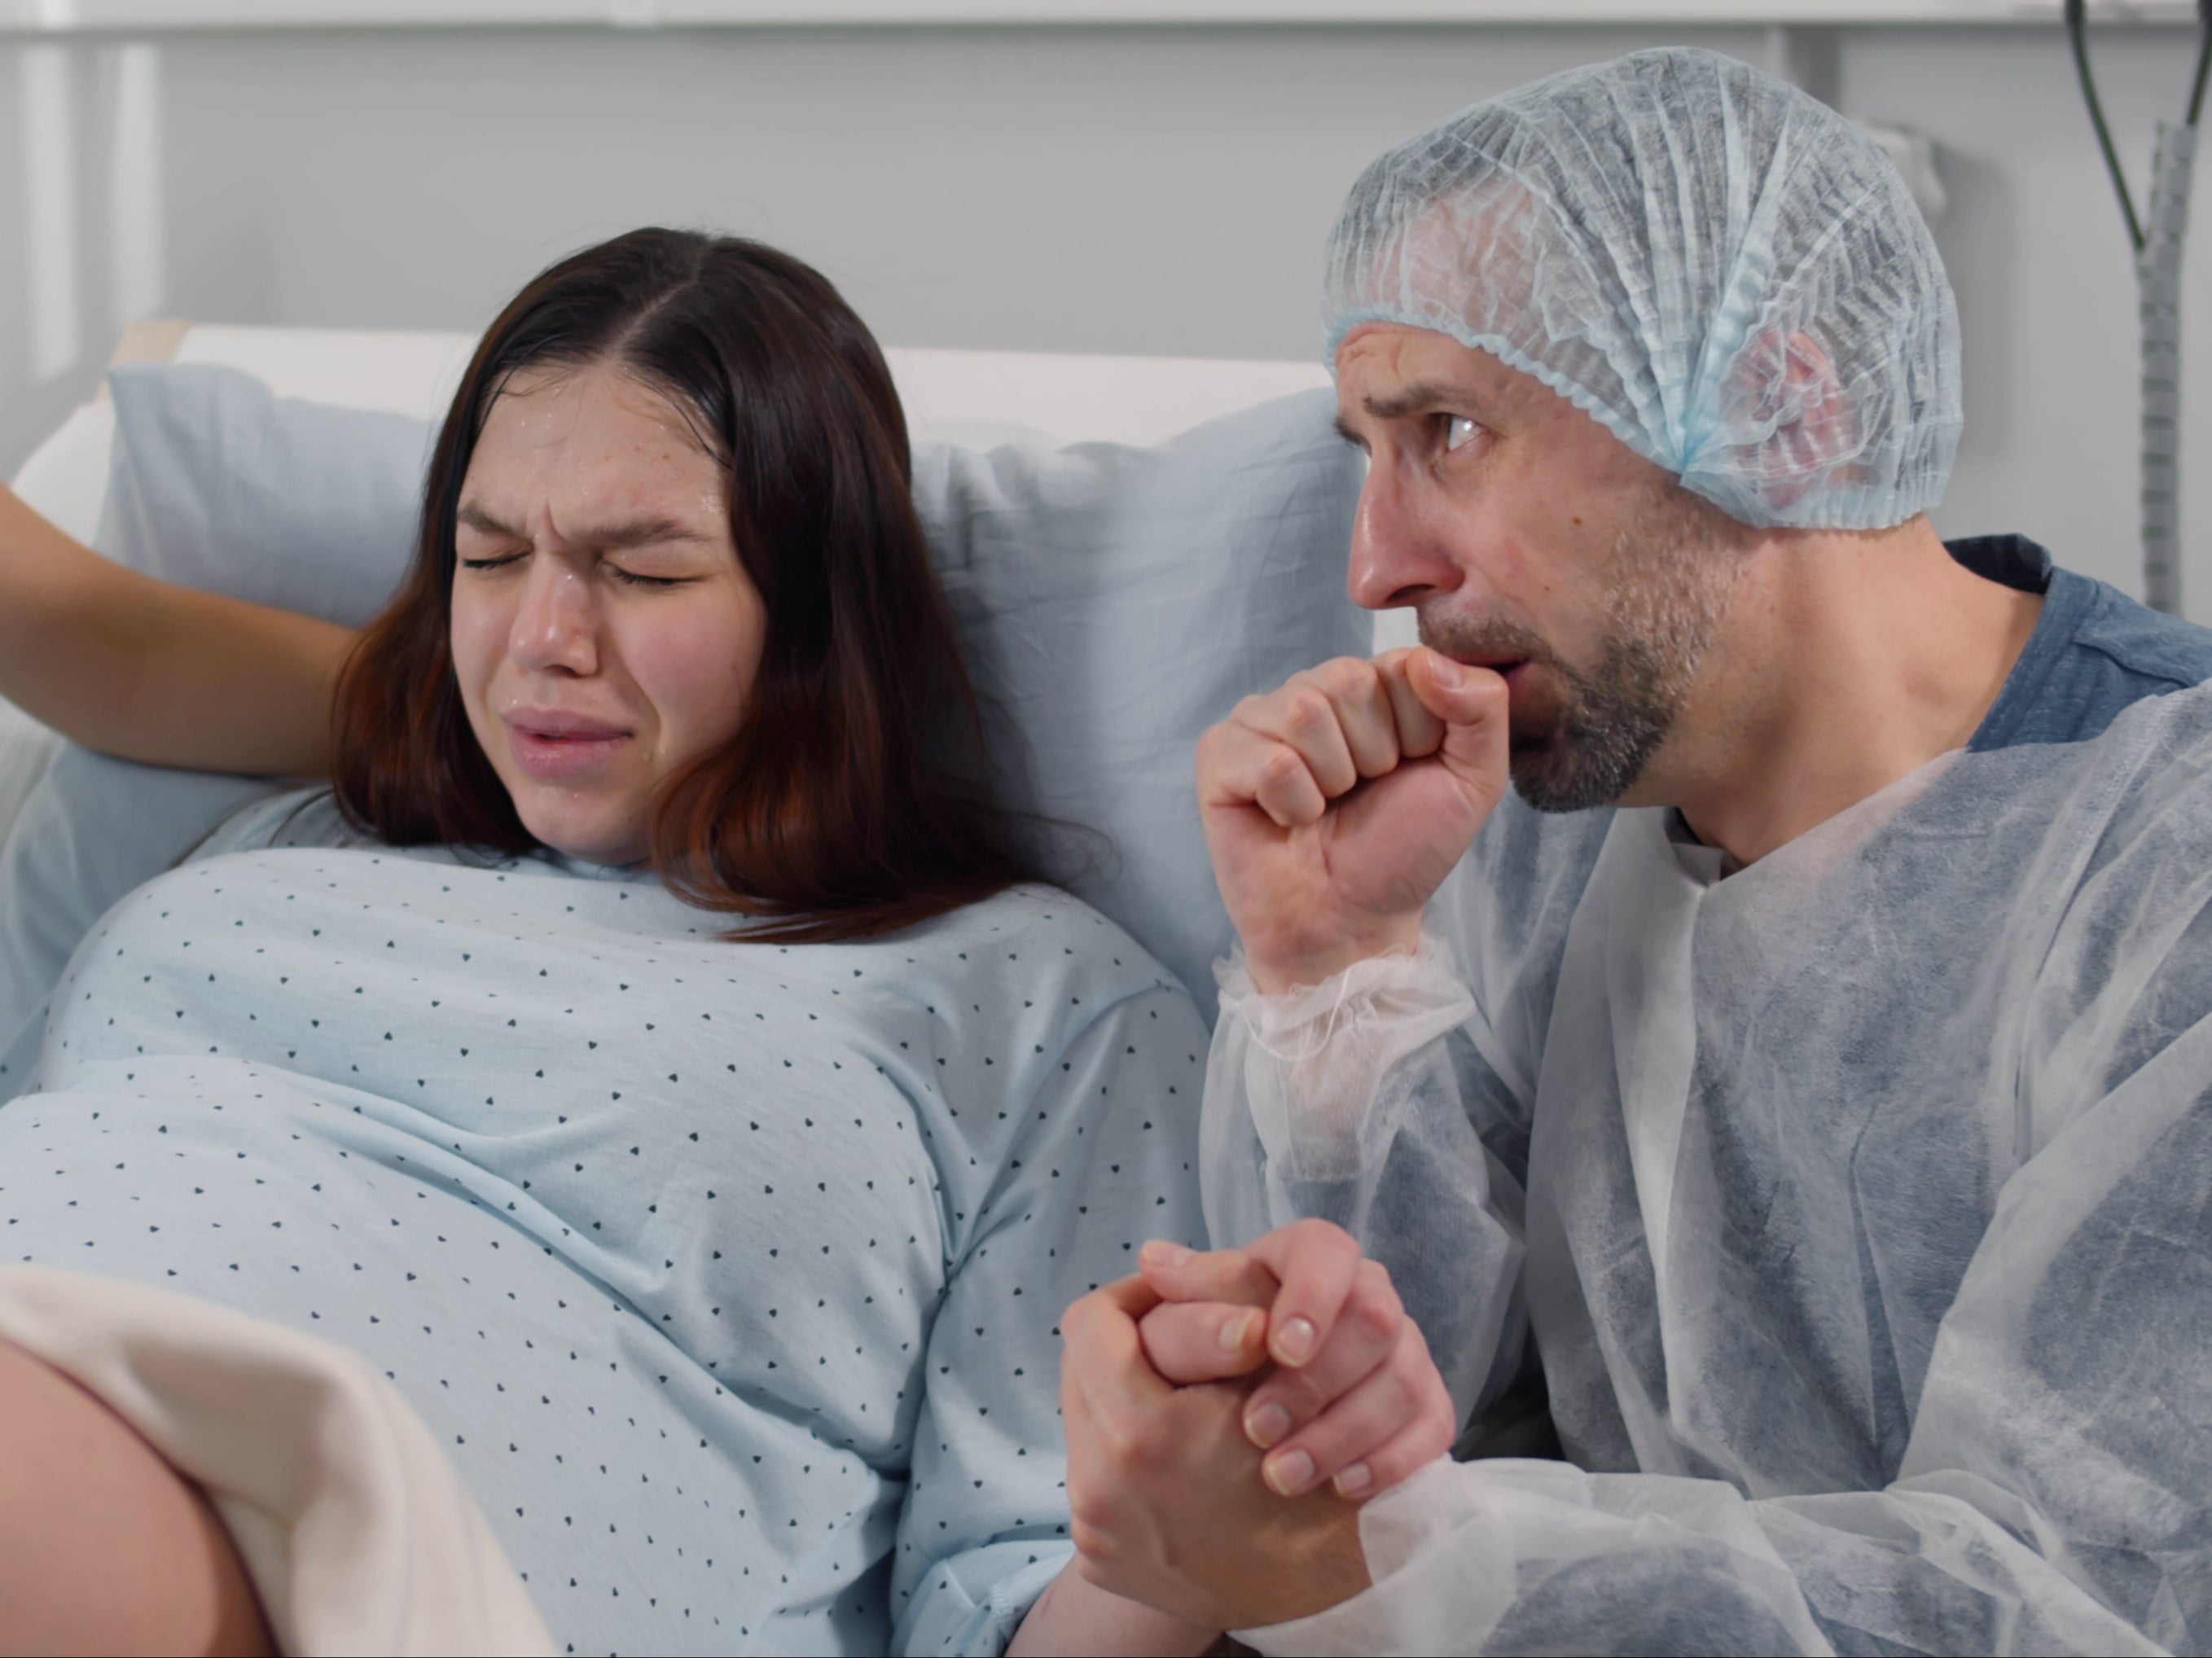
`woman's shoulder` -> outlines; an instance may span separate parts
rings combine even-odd
[[[379,846],[377,840],[347,823],[328,786],[318,785],[292,789],[249,803],[231,814],[204,837],[182,861],[191,863],[230,853],[290,848],[363,848]]]

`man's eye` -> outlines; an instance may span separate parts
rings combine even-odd
[[[642,588],[666,590],[689,584],[690,578],[658,577],[641,574],[609,562],[603,567],[613,579],[624,585]]]
[[[1448,452],[1458,449],[1473,438],[1480,428],[1474,422],[1466,416],[1452,416],[1448,417],[1444,446]]]
[[[502,556],[477,558],[462,557],[458,561],[463,568],[474,571],[489,571],[509,566],[518,562],[524,555],[517,553]]]

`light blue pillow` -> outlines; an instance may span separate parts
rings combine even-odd
[[[1204,847],[1193,780],[1195,739],[1241,698],[1332,656],[1368,654],[1373,621],[1346,596],[1345,568],[1361,465],[1334,432],[1333,395],[1317,389],[1212,421],[1155,449],[1088,443],[1060,450],[916,447],[914,494],[991,728],[997,796],[1032,814],[1104,835],[1047,834],[1047,864],[1058,879],[1141,940],[1190,989],[1210,1023],[1217,996],[1211,968],[1232,936]]]
[[[1212,1014],[1212,963],[1230,940],[1199,828],[1191,775],[1194,739],[1243,695],[1332,655],[1366,653],[1371,623],[1344,595],[1344,564],[1360,476],[1358,459],[1334,435],[1330,394],[1315,391],[1212,421],[1156,449],[1084,444],[1061,450],[916,446],[915,491],[991,730],[998,796],[1041,821],[1043,853],[1054,875],[1150,947]],[[110,558],[175,581],[358,625],[393,591],[410,555],[430,428],[412,419],[277,398],[245,373],[207,365],[132,365],[110,373],[117,422],[109,501],[96,544]],[[46,996],[76,943],[112,902],[185,855],[231,812],[283,784],[134,766],[65,746],[26,805],[0,856],[0,1035],[21,1033],[0,1058],[0,1098],[15,1091],[35,1049]]]

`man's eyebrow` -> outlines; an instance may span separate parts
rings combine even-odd
[[[1468,391],[1431,382],[1417,382],[1388,396],[1371,396],[1363,398],[1363,406],[1369,414],[1379,419],[1400,418],[1443,404],[1465,404],[1471,400]]]
[[[1362,407],[1370,416],[1384,420],[1395,419],[1435,409],[1437,405],[1464,406],[1472,400],[1465,390],[1431,382],[1419,382],[1389,395],[1364,397]],[[1364,451],[1368,447],[1366,440],[1353,430],[1340,413],[1334,422],[1336,431],[1346,443]]]
[[[579,544],[603,552],[623,550],[646,545],[682,542],[705,543],[711,537],[674,519],[664,517],[642,516],[611,522],[573,537]],[[529,538],[473,503],[459,509],[456,522],[482,532],[520,541]]]

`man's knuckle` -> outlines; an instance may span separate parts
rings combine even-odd
[[[1436,1424],[1449,1439],[1456,1440],[1467,1422],[1442,1378],[1432,1365],[1425,1365],[1415,1382],[1415,1410],[1419,1420]]]
[[[1378,1374],[1378,1381],[1385,1392],[1394,1418],[1407,1423],[1425,1418],[1434,1407],[1425,1370],[1405,1362],[1401,1357],[1395,1356]]]
[[[1282,709],[1282,728],[1295,739],[1310,740],[1322,730],[1327,722],[1326,700],[1316,692],[1301,688],[1285,695]]]
[[[1418,1322],[1409,1316],[1406,1321],[1401,1339],[1407,1345],[1417,1350],[1425,1362],[1431,1362],[1431,1355],[1424,1333]],[[1437,1385],[1442,1386],[1440,1376]]]
[[[1413,1459],[1414,1467],[1447,1453],[1457,1438],[1456,1424],[1448,1412],[1441,1417],[1425,1418],[1417,1426],[1410,1455]]]
[[[1291,1230],[1299,1253],[1333,1262],[1358,1258],[1359,1248],[1351,1235],[1333,1223],[1316,1218],[1296,1222]]]
[[[1357,1272],[1359,1284],[1364,1292],[1386,1301],[1394,1307],[1401,1305],[1395,1287],[1388,1267],[1382,1262],[1370,1258],[1363,1260]]]
[[[1405,1320],[1401,1309],[1396,1304],[1395,1297],[1383,1300],[1362,1292],[1352,1297],[1344,1317],[1352,1331],[1370,1345],[1387,1349],[1395,1347]]]
[[[1095,1433],[1100,1459],[1104,1467],[1117,1474],[1124,1474],[1135,1464],[1133,1448],[1138,1430],[1131,1424],[1110,1418],[1095,1421]]]
[[[1341,701],[1352,701],[1364,695],[1376,683],[1377,675],[1373,665],[1362,659],[1346,657],[1330,659],[1316,671],[1316,676],[1322,687],[1334,697]]]
[[[1279,744],[1272,746],[1261,761],[1260,773],[1264,786],[1286,784],[1306,774],[1305,762],[1292,749]]]
[[[1310,1370],[1281,1371],[1267,1383],[1267,1399],[1281,1406],[1296,1423],[1311,1422],[1331,1400]]]

